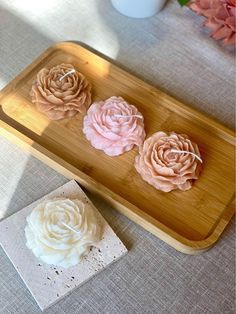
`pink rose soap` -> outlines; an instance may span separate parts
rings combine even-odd
[[[138,155],[135,160],[135,168],[142,178],[144,180],[157,189],[165,192],[169,192],[176,189],[179,189],[183,191],[189,190],[192,186],[193,182],[198,178],[202,168],[202,161],[199,150],[197,145],[188,138],[188,136],[172,132],[169,135],[163,132],[157,132],[146,140],[140,150]]]
[[[117,156],[122,154],[127,151],[131,150],[136,145],[141,146],[145,138],[144,123],[144,119],[142,115],[135,106],[128,103],[121,97],[116,97],[114,96],[106,100],[93,103],[88,110],[84,119],[83,130],[86,137],[96,149],[103,150],[108,156]]]

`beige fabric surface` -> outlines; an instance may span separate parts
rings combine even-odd
[[[202,19],[185,8],[181,9],[175,0],[170,1],[162,12],[149,19],[138,20],[125,17],[115,11],[108,0],[43,0],[39,1],[21,0],[0,0],[0,88],[4,87],[9,81],[36,58],[40,53],[54,42],[68,40],[80,42],[98,51],[125,69],[187,104],[200,110],[232,128],[234,124],[235,88],[235,75],[234,52],[209,38],[206,30],[200,27]],[[56,305],[49,309],[47,313],[163,313],[235,313],[235,258],[234,221],[232,221],[221,239],[213,249],[199,256],[187,256],[176,251],[115,211],[102,201],[91,197],[95,203],[130,251],[124,258],[101,273]],[[68,180],[4,139],[0,137],[0,218],[6,217],[64,183]],[[33,299],[4,253],[0,248],[0,313],[41,313]]]

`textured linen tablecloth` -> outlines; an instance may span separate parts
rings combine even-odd
[[[82,42],[110,58],[118,65],[191,106],[196,108],[217,119],[229,127],[233,127],[234,121],[235,89],[235,78],[234,55],[232,49],[226,49],[208,37],[207,31],[201,28],[202,18],[195,15],[186,8],[181,9],[175,0],[169,2],[161,13],[149,19],[138,20],[125,17],[115,11],[108,0],[43,0],[39,1],[21,0],[0,0],[0,89],[4,86],[46,48],[55,42],[67,40]],[[215,247],[200,256],[190,256],[179,253],[99,200],[91,197],[94,202],[130,251],[126,256],[95,277],[63,300],[46,311],[51,314],[74,313],[202,313],[235,313],[235,260],[234,221],[232,221]],[[0,218],[6,217],[29,204],[68,180],[3,138],[0,138]],[[4,252],[0,248],[0,313],[39,313],[41,312]]]

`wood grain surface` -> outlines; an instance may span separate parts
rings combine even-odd
[[[78,45],[68,42],[54,45],[45,52],[7,86],[0,93],[1,115],[0,130],[2,135],[25,148],[37,157],[70,179],[75,179],[91,191],[100,195],[121,212],[178,250],[191,254],[197,254],[211,247],[217,240],[228,223],[234,212],[234,136],[233,132],[215,121],[188,107],[162,92],[119,68],[101,57]],[[60,121],[51,121],[45,116],[37,111],[31,101],[29,94],[30,89],[38,71],[44,67],[51,67],[61,63],[70,63],[85,75],[92,84],[93,88],[93,101],[104,99],[114,95],[121,96],[137,107],[144,117],[147,137],[158,131],[162,130],[166,132],[173,131],[186,134],[199,145],[204,162],[202,174],[191,190],[186,192],[174,191],[168,193],[160,192],[142,180],[133,165],[134,159],[138,152],[137,148],[118,157],[109,157],[102,152],[93,148],[82,133],[83,114],[73,118]]]

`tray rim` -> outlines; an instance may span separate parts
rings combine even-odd
[[[1,118],[0,123],[0,134],[10,141],[26,150],[46,164],[69,179],[74,179],[87,189],[103,198],[111,204],[116,209],[133,221],[152,233],[165,242],[179,251],[183,253],[195,255],[203,252],[213,246],[218,239],[229,222],[235,211],[235,198],[233,198],[225,208],[223,213],[210,234],[204,239],[199,241],[189,240],[144,212],[139,208],[120,196],[110,190],[103,185],[81,171],[27,136],[5,122]],[[151,92],[164,94],[168,101],[177,108],[181,110],[183,114],[193,115],[205,123],[210,124],[211,128],[218,132],[218,135],[234,146],[234,132],[225,126],[195,109],[187,106],[179,101],[133,75],[125,71],[99,55],[80,45],[70,42],[60,42],[51,46],[46,50],[0,91],[0,99],[6,93],[10,92],[15,84],[22,78],[29,74],[31,70],[55,50],[61,50],[66,51],[67,46],[83,50],[92,54],[96,54],[97,57],[117,68],[127,76],[138,81],[147,88],[151,88]],[[0,107],[3,112],[1,104]]]

